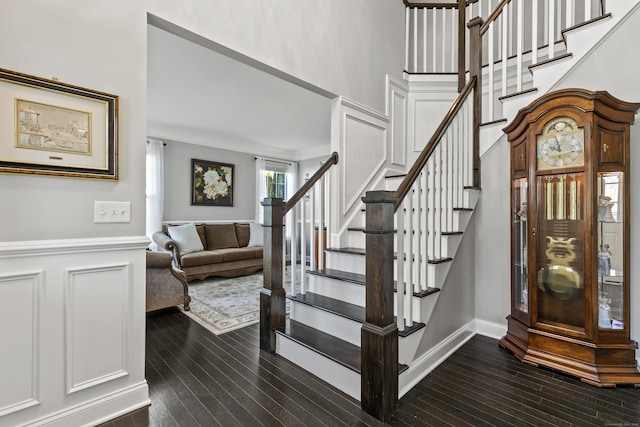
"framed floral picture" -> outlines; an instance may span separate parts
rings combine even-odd
[[[234,165],[223,163],[196,159],[192,159],[192,196],[191,205],[219,206],[233,206],[233,185]]]

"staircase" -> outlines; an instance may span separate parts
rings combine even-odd
[[[450,274],[480,196],[480,157],[503,138],[502,128],[514,117],[518,110],[549,91],[633,10],[639,7],[638,1],[608,1],[606,12],[590,1],[578,23],[570,18],[576,14],[574,1],[549,0],[549,4],[558,6],[558,16],[549,7],[543,15],[553,23],[544,26],[547,36],[540,38],[532,27],[530,39],[553,40],[545,46],[530,43],[528,51],[524,45],[525,5],[539,5],[537,0],[504,0],[491,10],[485,2],[458,2],[457,14],[472,17],[467,35],[453,41],[457,50],[469,51],[469,69],[461,74],[460,94],[431,139],[410,169],[372,178],[372,183],[382,183],[367,192],[357,213],[346,219],[342,247],[325,247],[323,238],[312,239],[310,264],[305,274],[293,274],[294,290],[285,296],[290,306],[289,317],[273,318],[280,293],[277,280],[265,285],[265,296],[277,303],[262,307],[271,318],[261,329],[266,338],[269,330],[276,330],[272,340],[262,346],[290,360],[362,402],[363,409],[383,420],[388,417],[398,399],[475,333],[473,322],[454,331],[448,338],[425,350],[425,332],[433,326],[431,318],[443,289],[451,281]],[[424,13],[425,19],[416,18],[407,3],[407,68],[426,63],[433,49],[411,54],[409,46],[419,45],[410,38],[423,33],[417,29],[419,22],[438,21],[438,8],[450,15],[452,7],[439,4]],[[331,209],[325,206],[326,192],[312,183],[300,189],[300,196],[312,191],[311,229],[340,230],[340,224],[327,224]],[[445,57],[443,53],[442,62],[454,64],[457,73],[461,56]],[[306,262],[305,234],[301,233],[301,259]],[[297,255],[292,255],[289,270],[295,270]],[[408,70],[407,79],[411,80],[420,70]],[[282,234],[273,247],[283,247]],[[277,257],[273,265],[284,265],[284,260]],[[452,71],[433,65],[444,74]],[[289,223],[296,224],[296,213]],[[303,209],[300,218],[308,218]],[[500,42],[493,37],[501,33]],[[298,240],[294,231],[290,239]]]

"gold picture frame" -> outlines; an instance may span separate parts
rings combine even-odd
[[[0,69],[0,173],[33,174],[95,179],[118,180],[118,96],[4,69]]]

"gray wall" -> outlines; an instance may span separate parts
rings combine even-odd
[[[404,7],[401,1],[377,0],[326,0],[322,2],[307,0],[285,1],[223,0],[212,2],[188,0],[177,3],[172,0],[115,0],[88,5],[82,0],[61,0],[54,2],[26,0],[18,2],[3,2],[0,18],[0,39],[13,41],[0,44],[0,56],[3,68],[49,78],[55,76],[62,82],[119,95],[120,180],[115,182],[18,175],[0,175],[0,241],[11,241],[145,235],[145,156],[146,126],[146,83],[147,79],[146,46],[148,13],[152,14],[329,92],[344,96],[369,107],[384,111],[385,74],[402,77],[404,30]],[[123,224],[93,224],[93,203],[97,201],[130,201],[132,205],[132,222]],[[248,215],[248,211],[237,211],[238,215]],[[8,143],[5,134],[0,143]],[[190,211],[178,215],[191,216]]]
[[[164,221],[218,221],[222,220],[237,221],[254,220],[256,191],[255,188],[255,161],[254,156],[250,154],[173,141],[165,141],[165,190]],[[196,159],[233,164],[235,166],[233,180],[233,207],[191,205],[191,159]]]

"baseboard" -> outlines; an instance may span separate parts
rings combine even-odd
[[[476,334],[476,321],[473,320],[460,328],[448,337],[443,340],[431,350],[418,359],[405,371],[399,377],[399,398],[408,392],[425,377],[442,363],[458,349]]]
[[[507,331],[507,327],[506,323],[502,324],[476,319],[476,333],[480,335],[496,339],[500,339],[505,335]]]
[[[150,405],[148,386],[146,380],[137,384],[91,401],[72,407],[66,409],[37,420],[32,421],[24,425],[31,426],[63,427],[72,426],[93,426],[101,424],[139,409]]]

